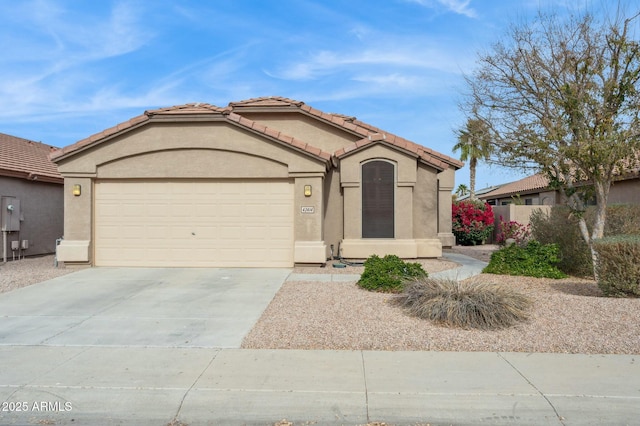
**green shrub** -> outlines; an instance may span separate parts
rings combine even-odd
[[[502,286],[492,283],[484,283],[476,281],[459,282],[451,279],[440,279],[426,278],[412,281],[406,284],[404,292],[395,299],[396,303],[407,310],[409,314],[444,325],[463,328],[496,329],[508,327],[519,321],[526,320],[531,301],[527,296],[521,294],[509,287]]]
[[[619,235],[595,240],[593,243],[598,256],[598,261],[597,265],[598,285],[604,294],[608,296],[623,297],[640,297],[640,236],[636,235]]]
[[[533,238],[544,244],[557,243],[560,251],[558,268],[569,275],[588,277],[593,276],[593,267],[590,250],[582,237],[578,227],[578,218],[565,206],[553,206],[549,215],[540,210],[535,210],[532,214],[530,220]],[[604,234],[606,236],[629,234],[640,234],[640,205],[627,205],[619,204],[608,206]],[[590,232],[591,232],[595,214],[595,207],[589,207],[585,214],[585,219]]]
[[[584,277],[593,276],[593,271],[590,251],[588,246],[582,237],[578,225],[578,219],[571,215],[570,209],[565,206],[552,206],[549,216],[543,210],[534,210],[530,218],[532,237],[543,245],[550,244],[557,244],[559,251],[559,261],[556,266],[565,273]]]
[[[482,271],[486,273],[509,275],[516,275],[551,278],[563,278],[567,276],[555,266],[559,261],[558,255],[559,250],[557,245],[553,244],[542,245],[537,241],[531,240],[525,246],[511,245],[502,248],[492,254],[488,265]]]
[[[359,286],[370,291],[387,292],[396,293],[402,291],[404,283],[407,279],[427,276],[427,274],[419,263],[408,263],[401,260],[398,256],[392,255],[387,255],[382,258],[376,255],[372,255],[364,263],[365,268],[358,282]]]

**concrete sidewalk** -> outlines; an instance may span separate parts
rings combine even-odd
[[[460,264],[459,267],[448,270],[438,272],[430,273],[429,276],[435,278],[447,278],[457,280],[462,280],[482,273],[482,270],[488,263],[465,255],[454,253],[444,253],[442,258]],[[322,274],[292,273],[287,277],[287,281],[307,281],[330,282],[341,282],[358,281],[361,275],[357,274],[336,274],[326,273]],[[327,268],[331,267],[328,264]]]
[[[640,363],[638,356],[493,353],[262,350],[182,348],[19,346],[0,346],[0,358],[4,367],[0,372],[0,400],[5,401],[0,412],[0,424],[110,425],[115,424],[166,425],[175,420],[175,425],[272,425],[284,418],[296,425],[363,425],[374,422],[384,422],[388,425],[478,425],[635,425],[640,423]]]

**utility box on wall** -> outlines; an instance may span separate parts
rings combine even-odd
[[[0,209],[1,231],[13,232],[20,230],[20,219],[21,215],[20,204],[20,200],[14,197],[1,197],[0,202]]]

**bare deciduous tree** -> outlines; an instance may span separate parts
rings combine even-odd
[[[496,147],[495,159],[508,166],[533,169],[545,173],[555,187],[563,193],[568,204],[578,216],[582,236],[591,249],[595,272],[597,253],[593,250],[592,241],[603,236],[609,190],[616,176],[637,163],[640,143],[640,44],[632,37],[639,13],[626,18],[619,11],[615,18],[597,21],[592,13],[587,12],[563,21],[556,15],[540,15],[531,23],[512,27],[504,41],[496,44],[490,53],[479,56],[479,68],[466,79],[470,90],[466,107],[489,127]],[[590,231],[583,216],[586,206],[588,187],[597,202],[595,223]]]

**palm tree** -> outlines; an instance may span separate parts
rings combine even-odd
[[[481,120],[469,118],[464,129],[458,130],[458,143],[453,147],[453,151],[460,151],[460,161],[469,161],[470,175],[470,182],[469,191],[471,200],[475,200],[476,168],[479,160],[488,160],[492,152],[493,148],[491,143],[489,130],[486,124]]]
[[[460,184],[457,188],[455,194],[458,196],[462,196],[466,195],[469,191],[468,187],[464,184]]]

